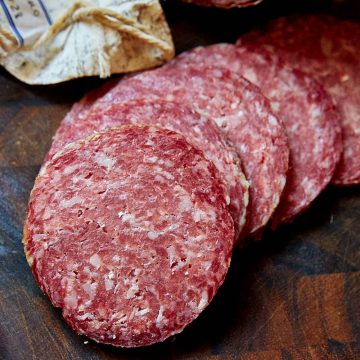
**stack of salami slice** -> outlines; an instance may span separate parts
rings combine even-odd
[[[62,308],[64,318],[74,330],[100,342],[126,347],[146,346],[161,341],[179,332],[199,315],[209,303],[223,282],[229,267],[233,246],[250,238],[258,238],[267,226],[274,228],[302,213],[331,181],[339,186],[360,183],[360,64],[360,25],[325,17],[312,16],[277,20],[265,28],[246,35],[235,45],[221,44],[197,48],[184,53],[163,67],[111,82],[90,93],[74,106],[62,122],[32,191],[24,231],[24,241],[27,258],[39,286],[56,307]]]

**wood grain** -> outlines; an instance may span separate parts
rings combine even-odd
[[[29,194],[43,158],[59,123],[73,102],[79,99],[86,91],[99,85],[101,81],[94,79],[83,79],[52,87],[32,87],[22,84],[1,69],[0,110],[0,359],[243,359],[247,360],[308,359],[360,359],[360,187],[338,188],[330,187],[323,192],[310,209],[292,224],[265,234],[263,241],[251,244],[244,249],[235,251],[230,271],[224,285],[207,310],[181,334],[163,343],[142,349],[123,350],[97,344],[75,334],[63,321],[59,310],[53,308],[36,286],[24,256],[21,242],[23,221]],[[235,40],[241,33],[270,18],[299,11],[310,12],[321,10],[360,21],[360,5],[358,1],[286,1],[268,0],[255,9],[225,11],[210,9],[202,9],[167,1],[164,5],[178,51],[182,51],[196,45]]]

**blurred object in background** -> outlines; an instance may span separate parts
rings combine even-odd
[[[262,0],[183,0],[184,2],[191,3],[202,6],[206,7],[210,7],[225,8],[225,9],[238,7],[237,8],[247,7],[256,5],[262,2]]]
[[[31,2],[23,0],[19,0],[15,6],[9,1],[1,1],[0,6],[0,62],[9,72],[22,81],[29,84],[53,84],[80,77],[91,76],[109,77],[112,73],[124,73],[153,67],[161,64],[173,57],[174,49],[169,28],[158,0],[115,1],[103,0],[97,1],[94,5],[89,2],[80,2],[72,0],[57,1],[53,0]]]

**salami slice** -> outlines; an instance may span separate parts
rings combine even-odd
[[[201,6],[208,7],[227,8],[225,9],[237,7],[240,8],[252,6],[256,5],[262,2],[262,0],[182,0],[183,2],[192,3]]]
[[[57,131],[53,139],[53,143],[57,143],[59,142],[58,138],[66,137],[67,136],[66,132],[68,128],[74,128],[79,121],[85,119],[89,110],[96,100],[100,98],[105,95],[108,91],[118,83],[119,79],[113,79],[106,82],[101,86],[90,91],[79,101],[75,103],[62,121],[61,125]],[[52,147],[45,157],[44,162],[45,163],[54,155],[53,146]],[[61,149],[60,146],[57,150]]]
[[[240,157],[245,175],[250,183],[247,222],[242,236],[248,234],[255,235],[268,221],[277,206],[286,181],[286,173],[288,165],[288,150],[286,136],[283,126],[271,110],[269,102],[257,87],[238,75],[232,73],[225,68],[190,65],[182,67],[181,71],[172,63],[162,68],[145,72],[122,81],[94,104],[90,112],[96,114],[104,113],[115,104],[138,98],[161,98],[171,101],[175,101],[187,104],[216,122],[222,131],[234,145]]]
[[[307,72],[322,84],[333,98],[340,111],[344,151],[332,182],[338,185],[348,185],[360,183],[360,67],[359,59],[360,55],[360,25],[347,21],[338,20],[329,16],[319,15],[308,15],[299,17],[280,18],[271,23],[263,29],[250,33],[239,39],[239,43],[256,43],[275,53],[279,54],[289,63]]]
[[[341,131],[338,113],[330,97],[316,81],[302,72],[288,67],[275,53],[271,53],[260,47],[245,45],[237,48],[233,45],[227,44],[218,44],[212,46],[194,49],[179,56],[176,61],[179,66],[189,63],[197,63],[214,64],[225,67],[249,80],[256,85],[260,87],[265,96],[269,97],[273,109],[283,121],[287,132],[290,151],[290,164],[285,189],[278,207],[274,214],[272,223],[275,228],[279,223],[291,221],[295,216],[306,209],[331,180],[342,151]]]
[[[126,126],[93,135],[85,140],[72,143],[54,156],[43,168],[31,193],[24,231],[24,242],[27,258],[39,286],[55,306],[61,308],[65,320],[75,331],[99,342],[125,347],[144,346],[159,342],[180,331],[198,316],[209,303],[223,282],[230,263],[234,234],[233,221],[228,211],[222,183],[213,164],[204,158],[203,153],[189,144],[183,136],[168,130],[143,126]]]
[[[96,131],[127,124],[140,124],[157,125],[181,133],[194,145],[204,151],[205,157],[213,162],[224,180],[230,200],[229,208],[234,220],[237,238],[245,222],[246,209],[248,202],[248,184],[242,171],[240,161],[235,150],[226,143],[217,127],[212,121],[183,104],[157,99],[140,99],[138,100],[114,105],[101,113],[93,113],[85,118],[80,118],[75,122],[62,124],[56,140],[52,146],[51,153],[58,151],[65,145],[73,141],[84,138]]]

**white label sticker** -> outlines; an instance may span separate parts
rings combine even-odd
[[[29,45],[35,42],[46,30],[52,23],[52,21],[43,0],[0,0],[0,8],[4,13],[7,19],[11,29],[18,40],[20,45]]]

